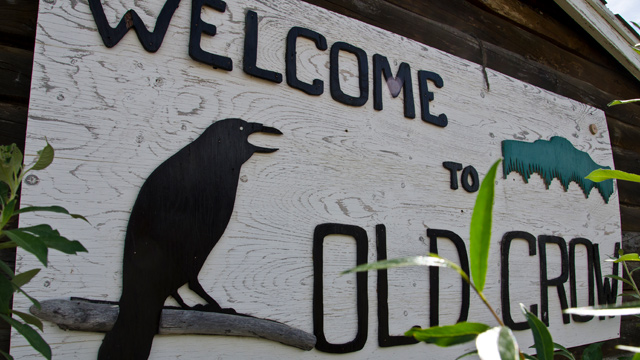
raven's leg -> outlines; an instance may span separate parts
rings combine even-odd
[[[178,304],[184,309],[190,309],[193,307],[188,306],[183,300],[179,294],[177,290],[170,295],[178,302]]]
[[[196,278],[189,281],[189,288],[197,294],[209,304],[203,307],[205,310],[224,313],[231,314],[238,314],[235,310],[231,308],[227,308],[223,309],[203,288],[199,282]]]

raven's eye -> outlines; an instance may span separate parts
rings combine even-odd
[[[241,132],[242,130],[243,132],[243,127],[242,126],[239,128]]]

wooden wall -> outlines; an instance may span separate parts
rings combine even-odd
[[[614,99],[640,97],[640,81],[636,80],[610,55],[553,2],[548,0],[305,0],[305,1],[388,30],[501,72],[521,80],[601,109],[606,112],[616,168],[640,174],[640,111],[640,105],[607,108],[606,104]],[[34,0],[0,0],[0,105],[0,144],[16,143],[23,148],[26,122],[38,2]],[[640,192],[635,184],[619,183],[620,203],[625,244],[632,251],[640,251]],[[626,318],[623,322],[622,343],[640,345],[640,339],[631,335],[639,325]],[[8,350],[8,332],[5,328],[0,335],[0,350]],[[7,254],[2,256],[11,262],[14,255]]]

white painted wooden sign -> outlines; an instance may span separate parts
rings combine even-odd
[[[358,253],[368,261],[412,255],[436,252],[456,262],[465,262],[475,187],[494,161],[505,156],[516,171],[497,178],[492,246],[485,294],[501,315],[516,325],[524,320],[517,303],[535,308],[549,323],[555,341],[568,347],[619,336],[619,318],[580,320],[561,315],[562,302],[583,306],[605,300],[605,289],[620,290],[603,281],[613,268],[606,260],[621,239],[618,194],[611,183],[610,194],[593,189],[588,197],[575,181],[565,190],[557,178],[548,185],[536,172],[525,182],[521,173],[537,169],[553,176],[556,157],[584,155],[600,166],[614,167],[604,112],[521,82],[488,68],[486,82],[481,66],[363,23],[295,0],[222,1],[92,1],[93,13],[88,1],[44,1],[40,3],[26,150],[28,162],[48,140],[56,150],[56,161],[23,187],[22,204],[59,205],[89,218],[90,224],[55,216],[21,216],[21,226],[48,222],[72,239],[80,240],[89,251],[72,257],[52,251],[49,265],[26,287],[31,295],[41,300],[77,297],[114,302],[120,300],[127,225],[140,190],[154,170],[222,119],[237,118],[278,130],[283,134],[255,133],[248,142],[276,152],[257,151],[239,168],[237,192],[228,224],[197,276],[204,291],[225,308],[282,323],[317,336],[318,346],[309,352],[262,339],[196,335],[156,335],[149,358],[325,358],[338,351],[345,358],[454,358],[474,348],[472,343],[447,349],[425,344],[396,345],[397,337],[413,326],[450,325],[461,319],[495,324],[492,317],[474,293],[467,299],[459,278],[454,272],[414,268],[392,269],[386,279],[373,271],[358,282],[355,275],[338,276],[340,272],[356,265]],[[105,333],[62,330],[48,321],[43,332],[57,359],[95,359]],[[99,33],[97,8],[104,12],[106,26],[115,27],[121,20],[141,31],[139,20],[165,37],[146,42],[147,52],[133,30],[118,41],[118,31]],[[38,357],[19,335],[11,339],[14,358]],[[182,188],[173,182],[166,192],[151,192],[155,205],[175,198]],[[39,267],[34,256],[18,253],[18,271]],[[189,306],[205,301],[185,286],[178,293]],[[155,214],[144,218],[170,233],[176,227]],[[532,344],[532,334],[526,329],[515,332],[523,350]],[[14,307],[25,311],[30,301],[17,296]],[[187,167],[206,155],[195,152],[190,160],[176,165]],[[190,220],[174,206],[171,214],[184,223]],[[165,304],[179,306],[170,296]]]

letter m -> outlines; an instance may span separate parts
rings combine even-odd
[[[115,28],[111,27],[106,18],[103,7],[100,0],[89,0],[89,5],[93,15],[99,32],[105,45],[110,48],[116,45],[124,36],[128,32],[130,28],[134,29],[144,49],[150,52],[156,52],[161,45],[171,19],[181,0],[167,0],[159,15],[153,32],[148,31],[144,23],[134,10],[128,10]]]

